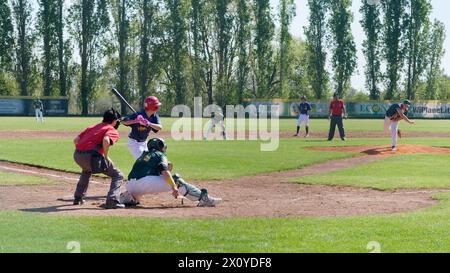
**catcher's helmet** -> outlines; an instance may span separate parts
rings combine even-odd
[[[147,146],[149,151],[156,150],[163,152],[164,152],[165,149],[167,149],[167,145],[163,139],[161,138],[153,138],[148,141]]]
[[[161,104],[158,98],[154,96],[150,96],[146,98],[144,102],[144,107],[146,111],[157,111],[161,105]]]

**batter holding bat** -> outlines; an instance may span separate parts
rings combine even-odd
[[[399,128],[399,121],[404,120],[410,124],[414,124],[415,122],[411,120],[406,116],[409,108],[411,104],[409,100],[405,100],[401,103],[395,103],[389,107],[386,113],[384,124],[384,132],[387,134],[391,133],[392,141],[392,151],[397,151],[397,142],[399,137],[403,137]]]
[[[128,145],[128,149],[135,159],[138,159],[144,152],[148,151],[147,144],[147,139],[152,131],[155,133],[159,132],[162,128],[160,117],[156,114],[161,104],[157,97],[153,96],[150,96],[145,99],[144,104],[144,108],[140,111],[133,114],[125,117],[122,121],[123,125],[131,127],[131,131],[129,135]]]

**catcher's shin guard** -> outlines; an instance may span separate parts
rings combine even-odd
[[[223,200],[219,198],[209,197],[208,192],[206,189],[200,189],[184,181],[179,174],[175,174],[174,173],[173,178],[179,189],[180,194],[181,194],[188,199],[194,202],[195,202],[199,201],[198,206],[203,207],[212,207],[221,202]]]
[[[179,174],[175,174],[174,173],[173,178],[178,187],[180,194],[181,194],[188,199],[194,202],[199,201],[201,201],[200,200],[202,196],[202,191],[196,187],[184,181],[184,180]]]

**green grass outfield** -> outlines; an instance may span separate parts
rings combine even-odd
[[[449,154],[416,154],[412,155],[401,155],[389,157],[373,163],[370,163],[352,168],[340,170],[323,174],[303,177],[292,180],[300,183],[311,184],[343,185],[348,186],[363,187],[383,190],[403,188],[450,188],[450,178],[449,174],[450,158]]]
[[[260,141],[178,141],[168,140],[168,158],[174,163],[175,171],[190,179],[209,179],[218,180],[275,171],[293,169],[333,159],[354,156],[354,153],[321,152],[305,150],[306,146],[319,146],[330,145],[326,142],[311,140],[305,141],[297,139],[281,139],[279,150],[272,152],[260,152]],[[78,172],[79,168],[73,161],[74,146],[70,139],[19,139],[0,139],[0,159]],[[120,169],[127,175],[131,169],[134,160],[128,150],[126,140],[122,139],[119,143],[112,147],[110,151],[110,157]],[[335,142],[342,145],[339,140]]]
[[[175,164],[175,171],[181,173],[185,178],[198,180],[203,179],[219,180],[247,175],[252,175],[276,171],[294,169],[329,160],[355,156],[358,153],[349,153],[329,151],[319,151],[305,150],[306,147],[328,146],[389,145],[389,139],[350,139],[345,142],[338,140],[332,142],[316,139],[281,139],[278,150],[271,152],[260,152],[260,141],[178,141],[168,140],[168,158]],[[79,167],[73,162],[73,152],[74,148],[71,139],[0,139],[0,160],[6,160],[65,170],[79,172]],[[126,140],[122,139],[118,144],[111,148],[110,157],[124,173],[128,175],[134,161],[127,148]],[[442,146],[450,146],[450,140],[442,138],[413,138],[402,140],[402,143]]]
[[[192,219],[184,220],[168,219],[101,217],[59,217],[17,212],[0,212],[0,252],[70,252],[66,247],[70,241],[80,242],[80,252],[263,252],[368,252],[367,243],[375,241],[381,245],[380,252],[448,252],[450,248],[450,238],[448,234],[450,219],[450,194],[439,194],[440,205],[415,212],[382,216],[373,216],[334,218],[252,218],[230,219]]]
[[[0,170],[0,186],[22,185],[35,185],[50,184],[56,182],[52,180],[40,177],[31,175],[22,174],[18,175],[18,174]]]
[[[35,119],[31,117],[0,117],[0,131],[59,131],[78,132],[91,125],[100,122],[101,118],[97,117],[93,118],[65,117],[54,117],[46,118],[44,124],[40,124],[36,123]],[[422,131],[431,132],[449,132],[450,128],[450,120],[417,120],[417,122],[413,127],[402,123],[402,128],[406,131],[411,131],[418,132]],[[343,122],[347,131],[353,131],[357,132],[368,131],[382,131],[383,127],[383,119],[348,119]],[[324,132],[328,131],[329,125],[329,120],[325,119],[311,119],[310,124],[311,130],[317,132]],[[281,132],[285,132],[290,131],[295,132],[297,123],[296,119],[279,119],[279,128]],[[172,124],[177,119],[171,118],[162,118],[162,122],[166,131],[170,131]],[[121,127],[121,131],[126,131],[126,127]],[[208,119],[204,119],[203,122],[206,123]]]
[[[450,193],[436,194],[440,201],[438,205],[418,211],[391,215],[326,218],[297,217],[285,218],[188,219],[167,219],[136,217],[120,217],[56,216],[27,212],[0,211],[0,252],[70,252],[66,247],[69,241],[80,242],[82,252],[368,252],[367,243],[374,241],[381,243],[381,252],[448,252],[450,248],[448,229],[450,225]],[[260,152],[260,141],[189,141],[177,142],[169,140],[168,156],[174,162],[176,170],[189,179],[220,179],[295,168],[339,158],[355,156],[357,154],[304,150],[308,146],[390,145],[389,139],[349,139],[346,143],[339,140],[328,142],[321,139],[290,138],[280,140],[279,150],[274,152]],[[334,176],[342,178],[341,184],[384,189],[401,188],[431,188],[440,187],[449,188],[450,182],[446,177],[450,160],[448,155],[403,155],[346,170],[337,171]],[[0,159],[4,159],[75,171],[79,171],[72,159],[73,145],[70,139],[34,139],[2,138],[0,142]],[[50,130],[46,126],[53,127],[55,131],[63,130],[78,131],[99,119],[75,119],[72,125],[64,125],[68,119],[63,119],[50,126],[51,119],[41,127],[31,128],[37,124],[17,125],[16,130]],[[126,174],[133,161],[126,148],[126,139],[122,139],[111,151],[111,157]],[[418,121],[417,126],[403,126],[414,130],[444,132],[449,128],[449,121]],[[406,138],[400,143],[450,147],[450,138]],[[382,125],[382,120],[350,120],[346,122],[348,130],[363,131],[370,125],[376,130]],[[327,120],[313,120],[320,129],[319,122],[326,131]],[[325,175],[322,180],[308,183],[327,183],[329,176]],[[285,125],[290,124],[295,120],[281,120]],[[306,179],[315,179],[315,175]],[[7,185],[0,190],[7,190]]]

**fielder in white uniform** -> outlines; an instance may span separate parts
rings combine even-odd
[[[224,140],[225,139],[226,140],[227,139],[226,132],[226,128],[224,122],[224,117],[222,113],[218,112],[216,113],[212,113],[211,117],[207,131],[206,131],[204,139],[207,140],[212,132],[213,129],[217,127],[215,126],[220,126],[221,130],[221,134]]]
[[[140,158],[136,161],[128,177],[129,182],[126,185],[126,192],[121,194],[120,202],[128,206],[134,206],[138,205],[144,195],[161,193],[166,192],[172,192],[173,197],[177,198],[182,197],[194,202],[198,202],[198,206],[205,207],[212,207],[220,203],[222,199],[209,196],[207,189],[200,189],[184,181],[180,176],[176,174],[172,176],[171,172],[173,166],[169,163],[165,154],[167,147],[163,139],[155,138],[148,142],[148,151],[143,153]]]
[[[390,106],[386,112],[384,123],[384,132],[387,134],[391,133],[392,147],[392,151],[397,151],[398,140],[399,136],[401,139],[402,135],[399,127],[399,121],[404,120],[410,124],[414,124],[415,122],[409,119],[406,115],[409,108],[411,104],[409,100],[405,100],[400,104],[396,103]]]

